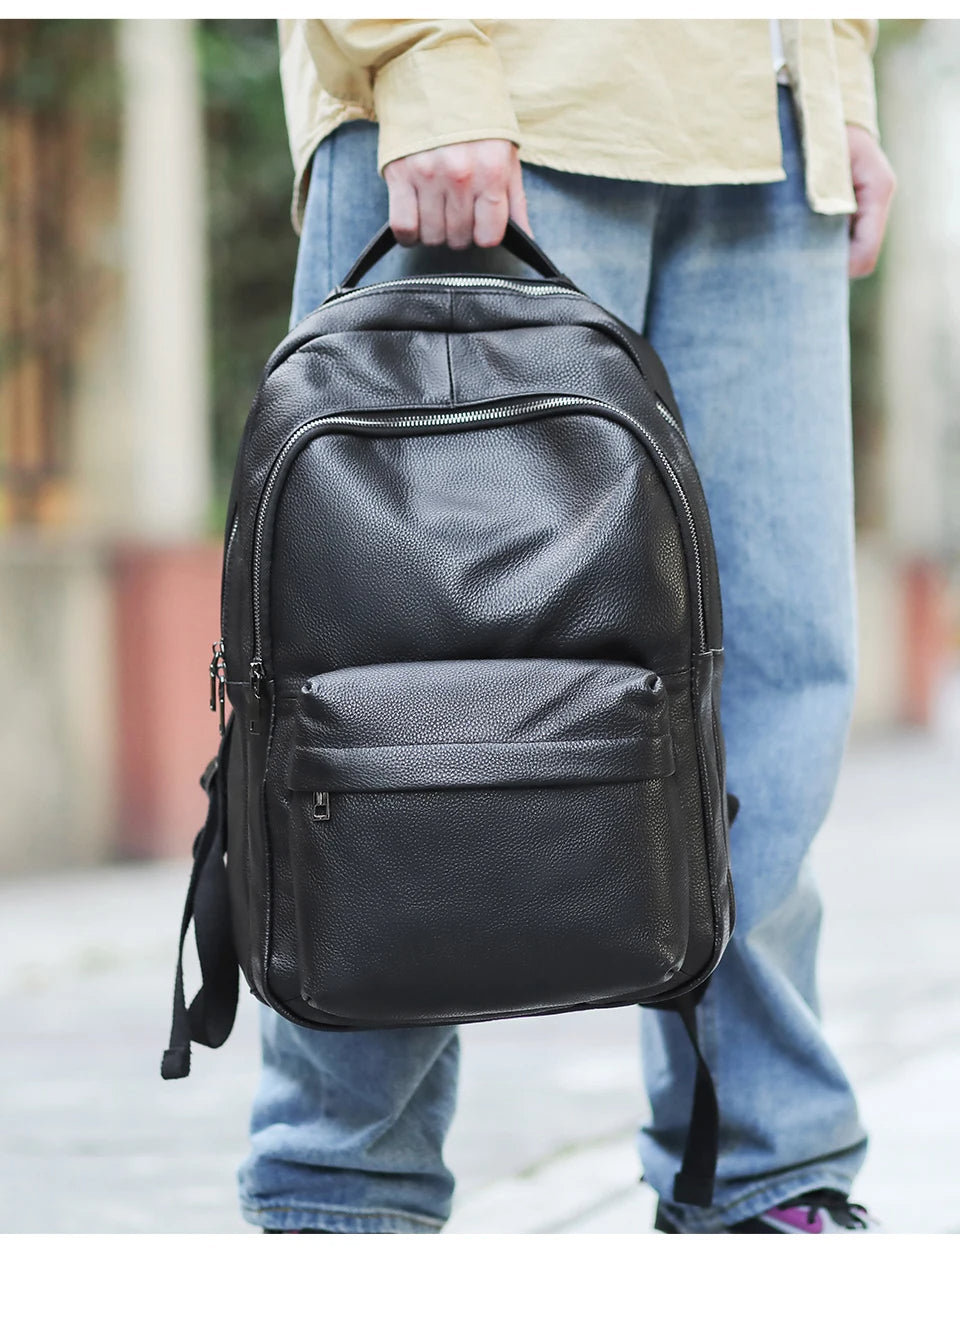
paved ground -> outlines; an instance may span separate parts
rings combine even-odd
[[[191,1081],[161,1084],[157,1068],[167,1029],[173,942],[185,880],[184,866],[166,865],[0,883],[0,1187],[0,1232],[249,1232],[234,1209],[233,1174],[244,1147],[246,1112],[256,1072],[255,1004],[244,1001],[236,1034],[219,1054],[197,1049]],[[822,979],[827,1030],[859,1085],[864,1116],[873,1134],[872,1154],[858,1189],[895,1232],[960,1232],[960,1138],[955,1097],[960,1087],[960,906],[957,901],[960,788],[960,700],[955,687],[935,733],[862,739],[851,748],[833,814],[817,846],[827,907]],[[650,1231],[652,1196],[636,1183],[633,1131],[643,1114],[635,1051],[636,1012],[621,1011],[466,1027],[460,1111],[447,1152],[460,1184],[451,1232],[605,1233]]]

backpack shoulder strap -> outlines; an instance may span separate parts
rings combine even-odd
[[[199,780],[208,797],[207,817],[193,844],[193,865],[181,923],[175,979],[170,1040],[161,1064],[161,1076],[167,1080],[189,1075],[191,1040],[215,1049],[225,1042],[233,1026],[238,1002],[239,972],[232,938],[230,908],[225,860],[226,844],[226,766],[234,721],[232,715],[221,741],[219,752]],[[183,953],[191,920],[193,922],[202,978],[201,988],[187,1008],[183,980]]]

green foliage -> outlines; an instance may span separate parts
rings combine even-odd
[[[113,57],[113,24],[112,20],[10,19],[3,21],[0,35],[4,48],[3,75],[0,79],[0,110],[13,110],[54,118],[63,114],[66,107],[86,120],[110,130],[119,108],[119,89]]]
[[[207,136],[212,412],[216,480],[219,493],[217,515],[224,509],[232,466],[244,421],[266,357],[286,331],[297,244],[289,219],[292,173],[282,103],[276,23],[271,20],[217,20],[199,21],[196,30],[204,95]]]
[[[113,287],[114,272],[108,241],[97,245],[89,237],[89,210],[113,196],[119,151],[120,90],[112,20],[0,19],[0,229],[8,270],[0,259],[0,378],[26,370],[41,400],[37,406],[19,403],[16,383],[11,390],[15,422],[0,438],[0,479],[10,497],[4,516],[26,524],[38,519],[46,486],[70,470],[68,407],[84,335]]]

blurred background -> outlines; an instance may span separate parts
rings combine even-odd
[[[221,1176],[242,1145],[242,1116],[253,1074],[252,1016],[229,1071],[231,1099],[191,1102],[197,1140],[181,1148],[171,1134],[185,1100],[152,1097],[186,856],[204,806],[196,778],[216,747],[216,721],[207,708],[210,649],[217,636],[222,523],[236,446],[263,361],[285,332],[297,243],[289,222],[291,174],[279,84],[275,23],[268,20],[35,20],[0,21],[0,685],[1,692],[0,927],[5,1054],[18,1081],[6,1089],[7,1168],[26,1196],[0,1230],[237,1230]],[[890,884],[912,879],[927,896],[915,954],[930,970],[929,1001],[956,1003],[948,880],[956,878],[960,625],[960,22],[883,21],[877,58],[882,130],[900,185],[879,273],[854,287],[851,313],[862,672],[847,774],[826,839],[825,883],[891,866]],[[458,1156],[480,1190],[492,1174],[481,1135],[499,1143],[503,1179],[566,1157],[585,1116],[620,1141],[639,1110],[624,1017],[612,1014],[590,1044],[585,1023],[487,1027],[475,1055],[486,1063],[465,1076],[465,1132]],[[884,1057],[884,1029],[845,1011],[901,981],[863,947],[858,981],[838,960],[824,962],[828,996],[865,1070]],[[566,1091],[545,1062],[539,1103],[566,1092],[557,1122],[522,1117],[518,1031],[537,1029],[546,1057],[589,1059]],[[81,1160],[60,1209],[24,1210],[43,1159]],[[851,888],[848,926],[837,920],[848,941],[864,934],[861,888]],[[94,1187],[102,1195],[93,1228],[70,1214]],[[145,1177],[171,1217],[149,1215],[137,1190]],[[119,1030],[130,1062],[126,1082],[112,1072]],[[235,1126],[220,1153],[210,1153],[226,1110]],[[490,1109],[488,1079],[495,1074],[509,1097]],[[903,938],[891,897],[890,922],[876,939]],[[135,1004],[119,1022],[116,1001]]]

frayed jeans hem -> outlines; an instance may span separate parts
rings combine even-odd
[[[421,1215],[383,1208],[347,1209],[323,1205],[261,1205],[241,1204],[241,1214],[245,1221],[259,1228],[268,1228],[283,1232],[294,1232],[313,1229],[333,1234],[347,1234],[438,1233],[445,1226],[444,1221]]]

